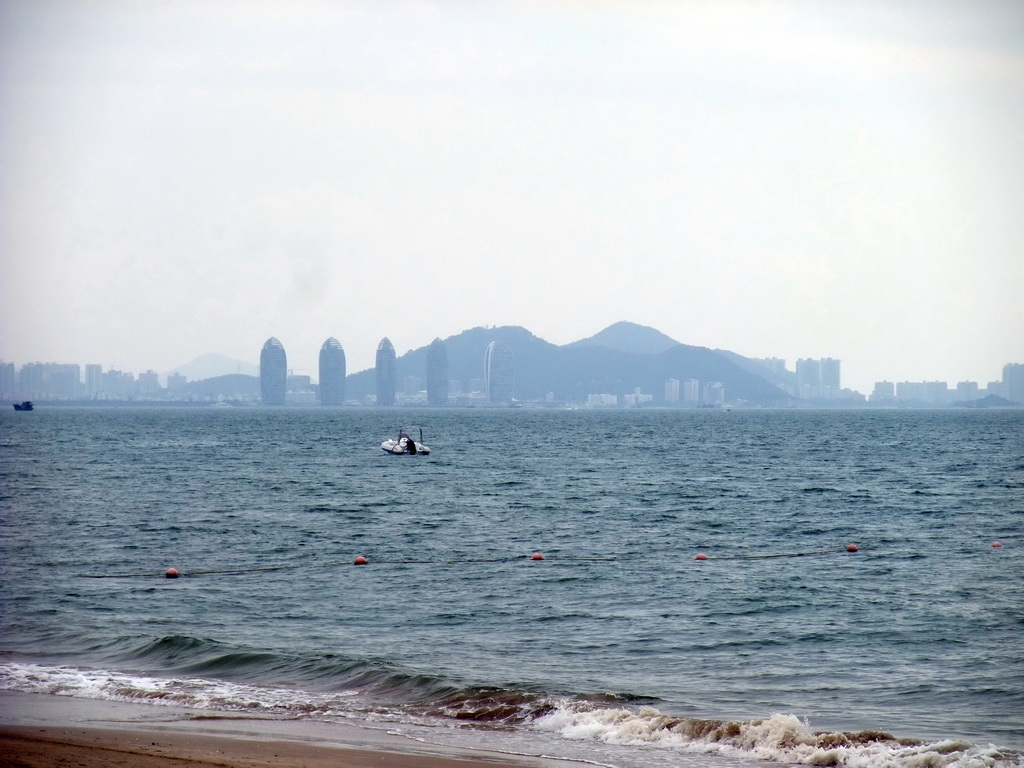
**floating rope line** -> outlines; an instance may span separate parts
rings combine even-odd
[[[413,565],[417,564],[436,565],[456,565],[478,563],[492,563],[513,562],[525,559],[533,561],[546,561],[546,557],[539,553],[497,558],[472,558],[441,560],[371,560],[361,555],[350,561],[331,561],[320,564],[320,567],[336,567],[350,565]],[[180,572],[173,567],[162,573],[87,574],[82,577],[97,579],[157,577],[174,578],[184,575],[192,576],[209,575],[234,575],[291,570],[307,567],[317,567],[317,564],[281,564],[263,567],[204,570]],[[856,546],[851,544],[845,548],[802,552],[749,555],[731,555],[711,557],[699,552],[695,559],[701,561],[751,560],[790,557],[798,557],[857,552],[861,550]],[[570,563],[589,562],[617,562],[620,557],[577,557],[568,556],[554,558],[548,562],[566,562]],[[871,551],[875,547],[864,548]]]
[[[455,565],[465,563],[493,563],[514,561],[524,559],[545,560],[549,558],[526,555],[519,556],[498,558],[470,558],[451,560],[368,560],[364,563],[355,563],[359,564],[414,564],[440,564]],[[556,557],[553,561],[590,562],[604,562],[617,561],[618,557]]]
[[[84,574],[84,578],[102,579],[111,578],[156,577],[174,578],[179,575],[220,575],[241,574],[259,572],[266,572],[299,568],[304,566],[296,565],[279,565],[267,567],[223,570],[210,570],[192,571],[180,573],[172,568],[164,572],[154,573],[91,574]]]
[[[816,555],[833,554],[862,551],[854,545],[850,545],[841,550],[824,550],[804,552],[755,555],[722,556],[714,557],[708,557],[702,553],[697,555],[696,559],[709,561],[714,560],[743,560],[809,556]],[[863,550],[871,550],[876,548],[870,547]]]
[[[285,564],[263,567],[222,569],[218,570],[201,570],[180,572],[173,568],[159,573],[86,574],[82,577],[97,579],[155,577],[175,578],[179,576],[218,575],[232,575],[295,569],[312,566],[305,564]],[[371,560],[360,555],[353,561],[334,561],[323,563],[322,567],[333,567],[347,565],[404,565],[408,564],[453,565],[468,563],[489,563],[512,562],[525,559],[535,560],[546,560],[538,552],[533,555],[524,555],[496,558],[470,558],[451,560]],[[553,561],[580,562],[608,562],[617,561],[617,557],[558,557]]]

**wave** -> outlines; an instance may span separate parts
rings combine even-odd
[[[318,693],[278,687],[263,687],[202,678],[162,678],[107,670],[74,668],[65,666],[49,667],[26,663],[9,662],[0,664],[0,689],[32,693],[40,693],[125,702],[146,703],[194,709],[256,714],[296,715],[300,714],[345,715],[351,712],[346,700],[356,695],[354,691],[346,692]]]
[[[8,662],[0,663],[0,689],[179,707],[206,712],[231,712],[258,716],[301,717],[327,721],[355,717],[420,724],[431,722],[498,727],[551,736],[566,741],[665,750],[665,754],[704,754],[749,761],[861,768],[1024,768],[1024,753],[952,739],[929,743],[897,738],[883,732],[815,732],[805,722],[790,714],[774,714],[766,719],[738,721],[675,717],[621,695],[560,698],[537,692],[499,688],[461,688],[427,676],[364,670],[350,677],[351,689],[316,692],[292,686],[251,684],[199,677],[162,677],[107,670]],[[408,700],[413,689],[419,702],[381,706],[379,694],[396,693]],[[363,684],[367,684],[376,694],[368,698]]]
[[[776,762],[849,768],[968,768],[1024,766],[1024,755],[1019,751],[977,746],[961,740],[946,740],[930,743],[895,738],[890,734],[871,731],[851,732],[815,732],[803,721],[793,715],[777,714],[763,720],[729,721],[671,717],[650,706],[635,710],[624,708],[597,708],[578,703],[570,703],[542,716],[530,727],[557,733],[567,739],[596,740],[611,744],[649,747],[719,755],[725,757],[754,758]]]
[[[211,678],[237,683],[292,686],[319,692],[353,691],[392,704],[412,704],[436,701],[458,689],[456,685],[440,677],[420,674],[403,668],[385,659],[352,658],[333,653],[313,654],[292,654],[231,644],[184,635],[169,635],[157,638],[129,636],[93,643],[80,643],[77,652],[65,653],[63,658],[82,665],[83,669],[98,666],[130,670],[156,679],[168,676]]]

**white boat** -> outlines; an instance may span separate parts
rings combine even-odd
[[[381,445],[381,449],[388,453],[395,455],[428,455],[431,449],[423,443],[423,433],[422,428],[419,428],[419,442],[415,441],[409,433],[414,428],[408,427],[404,427],[399,430],[397,438],[385,440]]]

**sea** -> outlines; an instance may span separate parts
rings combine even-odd
[[[0,689],[185,708],[210,715],[362,724],[425,743],[558,758],[614,768],[736,768],[783,765],[906,767],[1024,766],[1024,409],[803,409],[613,410],[191,407],[44,407],[0,417]],[[392,456],[379,448],[403,426],[422,430],[430,455]]]

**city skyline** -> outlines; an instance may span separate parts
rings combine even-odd
[[[1006,398],[1012,392],[1011,400],[1024,402],[1024,364],[1004,363],[1001,378],[981,382],[977,380],[875,381],[871,390],[865,393],[841,385],[841,361],[833,358],[797,358],[791,371],[781,358],[747,359],[761,368],[765,378],[787,374],[789,383],[779,385],[796,398],[809,401],[843,399],[855,394],[871,401],[965,402],[991,393]],[[60,400],[70,393],[89,396],[106,387],[106,396],[120,397],[129,391],[144,398],[163,390],[158,373],[148,370],[138,375],[110,368],[105,374],[101,364],[85,364],[83,377],[80,363],[28,363],[18,368],[15,363],[0,360],[0,390],[8,396],[57,392]],[[331,406],[345,403],[345,352],[342,344],[332,336],[320,346],[319,378],[297,374],[289,367],[286,348],[276,337],[269,337],[261,348],[257,377],[263,403],[282,405],[293,383],[299,390],[312,386],[318,388],[318,401]],[[486,401],[492,404],[514,401],[514,355],[504,342],[492,341],[484,347],[479,372]],[[429,405],[448,403],[448,359],[445,341],[437,337],[425,348],[427,355],[421,383]],[[358,373],[374,372],[377,403],[392,406],[402,399],[397,392],[409,382],[399,382],[396,373],[397,356],[391,341],[386,336],[379,342],[375,367]],[[663,401],[680,402],[680,380],[666,379]],[[598,335],[607,334],[614,328],[629,327],[672,343],[670,339],[654,329],[620,322]],[[167,372],[167,391],[181,390],[189,379],[176,372]],[[685,380],[682,387],[720,385],[715,381]],[[634,395],[648,401],[656,397],[637,388]],[[715,399],[725,402],[724,395],[715,395]],[[681,399],[692,402],[692,395]]]
[[[1005,1],[814,4],[808,0],[639,3],[409,1],[240,5],[230,1],[156,5],[107,0],[86,4],[41,0],[0,5],[0,131],[5,147],[0,224],[6,263],[0,287],[0,359],[83,360],[126,371],[170,370],[205,350],[251,360],[254,340],[276,336],[288,347],[290,368],[315,377],[323,338],[343,341],[350,371],[372,368],[376,341],[387,334],[400,354],[472,326],[518,324],[561,346],[622,318],[661,329],[681,342],[760,357],[841,359],[845,384],[866,393],[876,380],[996,380],[1006,360],[1024,360],[1024,190],[1014,170],[1024,165],[1024,15]]]

